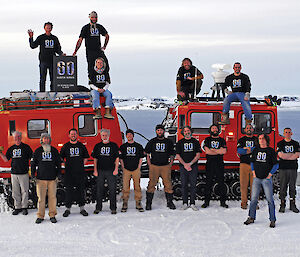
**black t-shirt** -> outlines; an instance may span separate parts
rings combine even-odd
[[[202,147],[208,147],[210,149],[214,149],[227,148],[226,143],[226,142],[223,138],[219,137],[218,138],[214,138],[210,136],[210,137],[205,138],[204,142],[204,146]],[[219,160],[223,161],[223,155],[220,154],[216,155],[212,155],[206,154],[207,161],[208,160]]]
[[[60,155],[62,159],[66,159],[65,163],[66,179],[68,179],[68,177],[81,177],[85,174],[84,169],[84,160],[85,158],[89,158],[89,156],[88,152],[86,148],[81,142],[76,142],[78,143],[74,144],[67,142],[68,143],[64,144],[62,148],[61,147]]]
[[[51,146],[51,151],[49,152],[45,152],[42,146],[38,148],[37,148],[34,153],[33,155],[33,159],[31,163],[31,173],[35,175],[36,167],[38,167],[37,172],[36,178],[42,180],[55,180],[58,175],[60,174],[61,168],[61,158],[57,149]]]
[[[96,27],[95,27],[90,24],[86,24],[82,29],[79,37],[81,37],[85,39],[85,40],[86,51],[97,51],[101,50],[101,44],[100,35],[104,36],[107,34],[107,30],[101,25],[100,24],[96,24]]]
[[[96,71],[94,66],[89,73],[89,84],[92,84],[99,88],[103,88],[109,80],[109,75],[108,70],[106,65],[105,69]]]
[[[53,63],[53,58],[56,54],[56,53],[60,55],[63,54],[59,41],[57,37],[51,34],[49,36],[45,34],[41,34],[43,35],[38,36],[36,40],[34,41],[33,42],[33,38],[29,38],[30,46],[31,48],[35,48],[39,46],[40,46],[39,60],[46,63],[51,64]]]
[[[145,152],[148,154],[151,154],[151,164],[159,166],[163,166],[169,164],[169,158],[175,154],[173,142],[169,139],[165,138],[161,139],[159,139],[155,137],[148,142],[145,148]]]
[[[144,151],[143,147],[139,144],[135,142],[130,144],[128,142],[120,146],[120,153],[121,151],[120,158],[123,160],[125,169],[132,171],[136,170],[138,167],[140,159],[144,157]]]
[[[300,149],[299,142],[292,140],[289,142],[287,142],[283,139],[282,141],[278,142],[277,147],[277,152],[289,153],[293,153],[300,152]],[[279,163],[279,168],[282,169],[298,169],[298,160],[284,160],[280,158]]]
[[[261,179],[265,179],[268,175],[273,167],[277,162],[277,157],[274,149],[270,147],[263,148],[257,147],[253,150],[253,151],[251,155],[251,161],[254,165],[255,174],[257,178]]]
[[[254,147],[258,145],[258,141],[257,137],[254,136],[250,137],[244,136],[238,140],[237,147],[238,148],[250,147],[250,148]],[[240,155],[240,163],[243,163],[250,164],[250,160],[251,152],[250,154],[246,154]]]
[[[8,149],[6,153],[6,157],[8,160],[12,159],[11,164],[11,173],[14,174],[27,174],[29,169],[29,161],[32,157],[33,152],[29,145],[22,143],[18,146],[19,145],[14,145],[9,148]]]
[[[200,146],[199,141],[194,138],[192,138],[188,140],[184,138],[180,140],[179,140],[176,145],[176,153],[177,155],[178,153],[185,163],[190,163],[195,157],[197,153],[201,153],[202,151]],[[193,164],[194,165],[198,164],[197,163],[197,162]],[[180,165],[182,165],[181,162]]]
[[[234,92],[250,92],[251,90],[251,83],[249,78],[246,74],[240,73],[240,75],[239,76],[235,76],[234,73],[229,75],[225,78],[225,87],[231,87],[233,93]]]
[[[189,70],[187,70],[182,66],[181,66],[178,71],[177,76],[177,80],[180,80],[181,82],[181,86],[183,90],[186,88],[190,88],[192,84],[193,86],[195,82],[194,80],[189,80],[187,79],[188,77],[195,78],[196,67],[195,66],[191,66]],[[201,71],[197,69],[197,76],[198,76],[202,75]]]
[[[97,170],[104,170],[113,171],[115,168],[115,161],[119,156],[119,149],[116,143],[112,142],[105,144],[103,142],[99,142],[101,143],[96,144],[91,155],[92,157],[97,159]]]

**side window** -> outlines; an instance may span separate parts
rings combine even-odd
[[[264,133],[268,134],[271,133],[272,129],[272,123],[271,114],[265,113],[253,113],[253,118],[254,134]],[[246,125],[245,122],[245,116],[246,115],[242,114],[242,131],[244,134],[244,129]]]
[[[83,114],[78,116],[78,128],[79,136],[83,136],[85,137],[90,136],[94,136],[96,135],[97,127],[97,122],[93,118],[94,115],[90,114]]]
[[[218,121],[220,121],[220,114],[216,112],[214,113],[207,113],[193,112],[190,117],[190,125],[192,128],[195,134],[208,134],[208,130],[211,125],[214,124],[218,124]]]
[[[28,137],[32,139],[39,138],[41,138],[40,137],[42,133],[46,133],[50,134],[50,121],[45,119],[40,119],[42,120],[29,120],[27,124],[27,129]]]

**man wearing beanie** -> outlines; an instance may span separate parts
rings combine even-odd
[[[58,150],[51,145],[51,139],[50,135],[46,133],[42,133],[40,140],[41,146],[35,150],[31,164],[31,174],[32,178],[36,178],[36,188],[38,199],[38,209],[36,223],[39,224],[44,220],[45,213],[46,195],[48,195],[49,218],[52,223],[56,223],[57,221],[55,217],[57,213],[56,208],[56,187],[57,183],[56,179],[61,171],[61,159]]]
[[[171,169],[173,162],[175,153],[174,148],[172,141],[164,137],[164,127],[160,124],[156,126],[156,137],[150,140],[147,144],[145,150],[147,154],[147,161],[149,168],[149,181],[146,194],[146,210],[152,210],[152,200],[154,195],[155,187],[158,181],[159,177],[161,177],[163,181],[167,202],[167,206],[171,209],[177,209],[173,202],[173,192],[171,178]]]
[[[141,212],[145,211],[144,210],[141,203],[142,198],[142,194],[140,184],[141,168],[142,162],[144,155],[144,150],[141,145],[134,141],[134,134],[133,130],[129,129],[126,132],[127,143],[120,146],[120,151],[121,153],[120,158],[120,162],[122,167],[123,173],[123,189],[122,194],[123,203],[122,212],[126,212],[128,207],[128,201],[130,193],[130,181],[132,177],[134,186],[134,192],[136,204],[136,209]]]

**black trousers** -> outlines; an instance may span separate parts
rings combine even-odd
[[[105,180],[107,180],[109,192],[110,209],[112,210],[116,210],[117,206],[116,205],[116,176],[113,175],[113,171],[112,170],[108,170],[104,171],[105,170],[100,170],[99,172],[98,170],[97,185],[97,190],[96,205],[96,209],[98,210],[102,210],[102,202],[104,198],[104,186]]]
[[[40,70],[40,92],[45,92],[45,87],[47,72],[47,70],[49,70],[50,82],[50,91],[54,91],[53,84],[53,64],[51,63],[40,62],[39,66]]]
[[[216,177],[216,181],[218,184],[218,186],[220,194],[220,200],[221,202],[226,200],[226,188],[224,182],[224,164],[223,160],[217,159],[218,158],[214,159],[207,160],[206,165],[206,180],[205,201],[209,202],[211,198],[211,194],[213,185],[213,181],[214,177]]]
[[[79,183],[75,185],[66,185],[66,197],[65,206],[70,209],[74,200],[77,200],[79,206],[84,206],[85,204],[85,184],[83,183]]]
[[[287,189],[289,186],[289,197],[293,199],[295,199],[296,195],[296,187],[297,173],[297,169],[280,169],[279,171],[280,185],[280,189],[279,198],[284,201],[287,195]]]
[[[190,184],[190,204],[195,204],[196,194],[196,186],[198,173],[198,169],[197,164],[192,166],[192,170],[191,171],[187,171],[183,166],[180,166],[180,170],[181,184],[182,192],[183,204],[188,204],[188,184]]]

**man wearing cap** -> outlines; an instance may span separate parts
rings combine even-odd
[[[142,198],[142,194],[140,184],[141,168],[142,162],[144,155],[144,150],[141,145],[134,141],[134,134],[133,130],[129,129],[126,132],[127,143],[122,144],[120,147],[120,162],[122,167],[123,173],[123,189],[122,194],[123,203],[122,212],[126,212],[128,207],[128,201],[130,193],[130,182],[131,178],[133,179],[135,200],[136,202],[136,209],[141,212],[145,211],[144,210],[141,203]]]
[[[32,150],[29,145],[22,142],[22,132],[16,131],[12,133],[15,144],[9,147],[5,155],[4,155],[0,149],[0,155],[5,162],[8,162],[11,158],[11,174],[12,192],[12,196],[14,200],[14,210],[11,215],[18,215],[21,211],[23,215],[27,215],[28,213],[27,209],[28,205],[29,189],[29,176],[28,172],[29,168],[29,161],[32,156]]]
[[[90,23],[84,26],[81,30],[81,32],[74,51],[73,56],[75,56],[80,47],[82,43],[83,39],[85,39],[86,52],[86,56],[88,64],[88,67],[89,79],[91,79],[90,76],[91,72],[94,68],[95,60],[100,57],[103,58],[107,66],[107,71],[109,71],[109,66],[108,61],[104,53],[104,51],[106,48],[109,41],[109,36],[107,30],[101,25],[97,23],[98,16],[96,12],[92,11],[89,15],[90,21]],[[105,37],[105,41],[103,47],[101,45],[100,35],[104,36]]]
[[[160,124],[156,126],[156,137],[150,140],[145,147],[145,151],[147,155],[147,161],[149,168],[149,181],[146,194],[146,210],[152,210],[152,200],[154,195],[155,187],[157,184],[159,177],[161,177],[163,181],[167,202],[167,207],[171,209],[177,209],[173,202],[173,192],[171,178],[171,169],[173,162],[175,153],[173,144],[171,140],[164,137],[164,133],[165,131],[163,126]]]
[[[36,223],[39,224],[44,220],[45,213],[46,195],[48,195],[49,218],[52,223],[57,223],[55,216],[57,214],[56,205],[57,200],[56,197],[57,176],[61,174],[61,159],[58,150],[51,145],[51,139],[50,135],[46,133],[42,133],[40,140],[41,146],[35,150],[31,164],[31,174],[32,178],[36,178],[36,188],[38,199],[38,209]]]
[[[44,25],[45,33],[37,37],[37,38],[34,42],[33,37],[34,32],[30,29],[28,30],[30,47],[33,49],[40,46],[39,60],[40,60],[40,92],[45,92],[45,85],[47,70],[49,70],[50,80],[51,81],[50,88],[51,91],[54,91],[53,82],[53,57],[57,54],[62,55],[66,55],[62,51],[59,41],[57,37],[51,34],[53,26],[52,22],[46,22]]]

